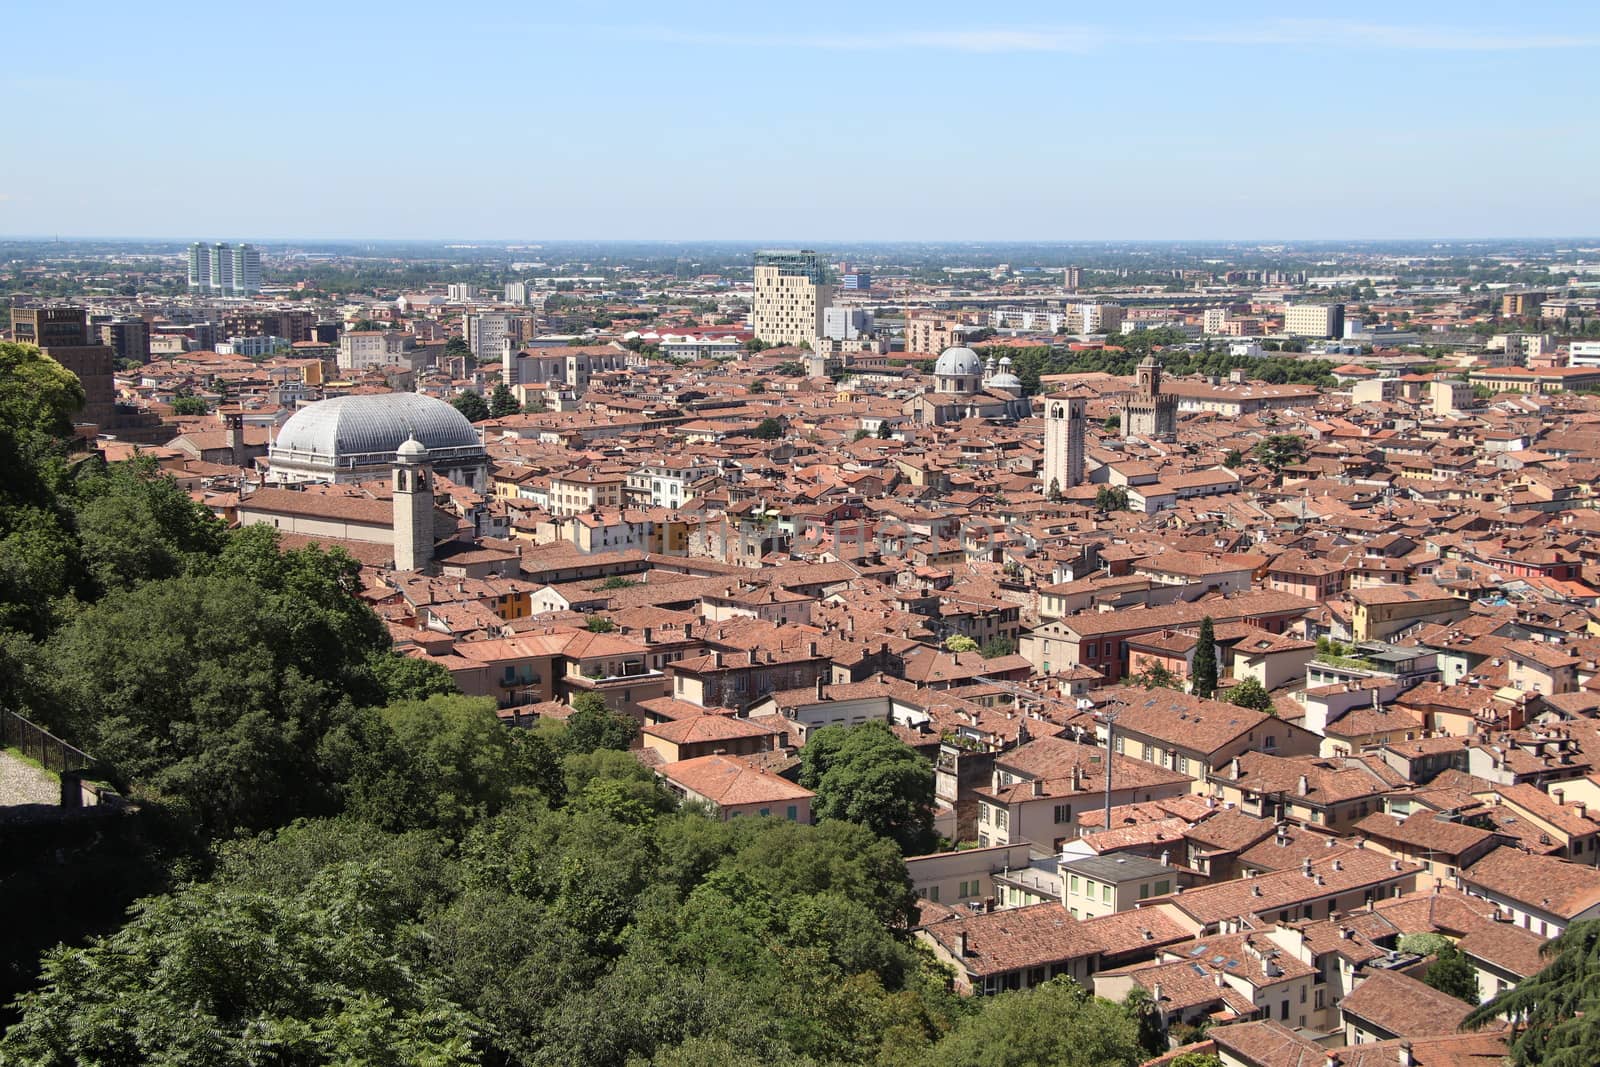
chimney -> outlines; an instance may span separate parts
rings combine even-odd
[[[956,935],[957,951],[957,956],[965,958],[968,954],[968,939],[966,931],[961,931]]]
[[[824,677],[819,676],[816,680],[815,687],[815,696],[818,701],[822,701],[827,699],[825,691],[826,686],[826,682]]]
[[[1555,788],[1551,790],[1553,798],[1558,805],[1563,805],[1565,793],[1563,789],[1559,788]]]
[[[643,628],[642,633],[643,642],[647,645],[651,644],[652,641],[653,631],[652,627],[647,626]]]
[[[1152,1001],[1158,1011],[1159,1006],[1163,998],[1163,993],[1162,986],[1159,982],[1155,982],[1152,988]]]
[[[815,640],[809,642],[808,647],[808,653],[810,657],[815,658],[818,654],[818,646]]]
[[[685,640],[691,639],[693,636],[693,622],[686,622],[683,627]]]
[[[1230,766],[1230,777],[1237,781],[1241,776],[1241,767],[1238,757],[1234,757],[1231,761]]]
[[[713,669],[719,669],[723,666],[722,659],[722,655],[720,651],[714,651],[712,654],[712,665]]]
[[[1577,801],[1573,803],[1577,815],[1581,818],[1586,818],[1587,814],[1587,806],[1585,801]]]
[[[1407,1041],[1401,1043],[1397,1050],[1398,1054],[1398,1067],[1413,1067],[1414,1062],[1411,1042]]]
[[[1324,1067],[1341,1067],[1341,1059],[1338,1053],[1330,1051],[1327,1055],[1324,1063]]]
[[[1031,781],[1032,795],[1036,797],[1042,797],[1045,793],[1045,784],[1043,778],[1036,778]]]
[[[1307,775],[1301,775],[1298,780],[1297,787],[1298,796],[1306,796],[1309,794],[1309,781]]]

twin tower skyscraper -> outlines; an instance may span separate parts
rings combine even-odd
[[[253,295],[260,292],[262,281],[260,250],[249,244],[231,245],[225,242],[212,245],[197,242],[191,245],[188,252],[188,286],[190,290],[237,296]]]

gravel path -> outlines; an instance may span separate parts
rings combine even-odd
[[[53,775],[7,751],[0,751],[0,806],[31,804],[56,805],[60,803],[60,785]]]

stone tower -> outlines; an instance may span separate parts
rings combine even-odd
[[[432,563],[434,544],[434,508],[427,449],[413,437],[407,440],[397,449],[393,470],[393,522],[395,567],[400,571],[426,571]]]
[[[1135,393],[1125,401],[1122,427],[1125,439],[1168,440],[1175,436],[1177,399],[1176,394],[1161,392],[1161,365],[1153,355],[1148,355],[1137,368],[1137,387]]]
[[[1085,402],[1082,397],[1053,394],[1045,398],[1045,433],[1044,464],[1041,478],[1043,491],[1048,494],[1053,486],[1063,492],[1084,483]]]

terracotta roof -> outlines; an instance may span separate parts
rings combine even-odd
[[[722,755],[710,755],[663,765],[657,772],[670,781],[711,801],[721,807],[766,803],[785,803],[797,800],[813,798],[816,794],[776,775],[760,770],[736,758]]]
[[[1340,1002],[1340,1012],[1397,1037],[1429,1036],[1455,1033],[1471,1007],[1451,995],[1432,988],[1419,980],[1394,971],[1375,970]]]
[[[1094,955],[1102,950],[1103,944],[1086,923],[1073,918],[1061,903],[1054,901],[1031,906],[969,915],[958,914],[923,928],[925,933],[937,941],[973,976],[980,977]],[[960,953],[960,936],[966,934],[966,955]]]
[[[1461,873],[1462,882],[1480,887],[1504,899],[1570,920],[1600,902],[1600,870],[1547,856],[1530,855],[1516,848],[1500,847]]]
[[[702,714],[643,727],[643,733],[680,745],[730,740],[752,737],[772,737],[781,732],[745,719],[727,715]]]
[[[1539,972],[1550,961],[1541,953],[1548,940],[1512,923],[1498,922],[1481,926],[1458,941],[1457,946],[1462,952],[1506,971],[1519,978],[1528,978]]]

